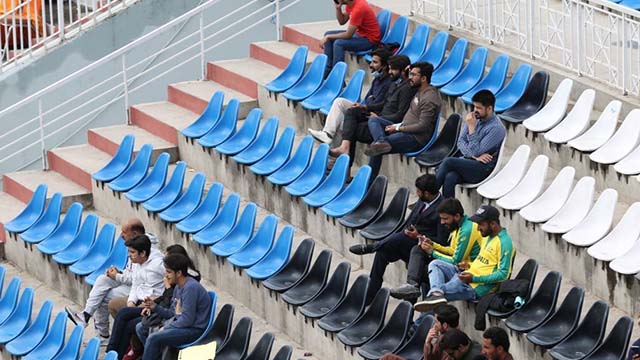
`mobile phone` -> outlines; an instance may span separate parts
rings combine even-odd
[[[416,229],[414,224],[410,224],[412,225],[409,225],[409,230],[413,232],[413,231],[417,230]]]

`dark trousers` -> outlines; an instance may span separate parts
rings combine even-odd
[[[350,141],[350,147],[349,151],[350,161],[350,165],[352,165],[355,158],[355,154],[357,143],[358,142],[370,144],[373,140],[369,131],[367,113],[363,109],[357,108],[352,108],[346,111],[343,124],[342,139]]]
[[[403,229],[389,236],[374,245],[375,255],[370,274],[370,281],[367,296],[367,303],[371,302],[382,285],[384,273],[388,264],[401,260],[405,262],[409,262],[411,251],[418,241],[409,237],[404,234]]]
[[[415,285],[419,285],[424,282],[429,283],[428,275],[426,277],[426,271],[428,264],[432,261],[432,256],[423,251],[419,245],[414,245],[410,252],[410,257],[408,263],[408,267],[407,282]]]
[[[139,307],[124,307],[117,312],[112,329],[111,334],[107,348],[107,352],[112,350],[118,352],[118,358],[121,359],[126,354],[128,346],[129,346],[131,337],[134,334],[136,325],[141,321],[142,317],[140,314],[143,309]]]
[[[394,123],[381,117],[373,117],[368,120],[369,131],[374,141],[387,141],[391,146],[391,150],[388,154],[411,152],[416,151],[423,146],[417,141],[413,135],[405,133],[398,132],[388,135],[385,132],[385,127]],[[377,176],[381,167],[383,155],[369,157],[369,165],[372,170],[370,179],[373,179]]]
[[[485,179],[492,171],[496,164],[495,160],[487,164],[471,159],[460,157],[448,157],[440,164],[436,172],[437,187],[442,187],[442,193],[445,198],[450,198],[455,197],[455,185],[463,183],[477,183]]]

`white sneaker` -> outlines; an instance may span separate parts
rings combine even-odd
[[[65,312],[66,312],[69,319],[76,325],[82,325],[83,327],[87,327],[87,323],[85,319],[84,313],[80,312],[81,313],[75,312],[68,306],[65,306]]]
[[[332,141],[332,137],[327,133],[321,130],[308,129],[309,134],[310,134],[318,141],[326,144],[330,144]]]

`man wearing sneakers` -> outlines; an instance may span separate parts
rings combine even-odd
[[[483,237],[488,237],[481,244],[480,252],[468,269],[461,269],[456,265],[440,260],[432,261],[429,265],[429,277],[431,288],[426,299],[415,304],[415,310],[422,312],[427,312],[437,305],[450,301],[463,300],[474,300],[496,290],[501,282],[510,278],[513,260],[515,253],[511,239],[505,229],[501,227],[499,219],[499,212],[495,207],[483,204],[469,220],[477,223],[478,229]]]

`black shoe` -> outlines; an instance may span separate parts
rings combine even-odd
[[[392,148],[391,144],[386,141],[380,141],[372,144],[364,151],[365,155],[370,156],[376,156],[388,153],[390,152]]]
[[[395,298],[403,300],[411,300],[411,299],[415,300],[420,297],[421,293],[419,287],[412,284],[407,283],[395,288],[390,290],[390,295]]]
[[[374,245],[370,244],[357,244],[359,245],[354,245],[349,248],[349,251],[354,254],[358,255],[362,255],[369,254],[374,252]]]
[[[442,295],[430,295],[425,300],[418,302],[414,305],[414,310],[420,312],[428,312],[433,310],[437,306],[442,304],[446,304],[447,302],[446,298]]]

